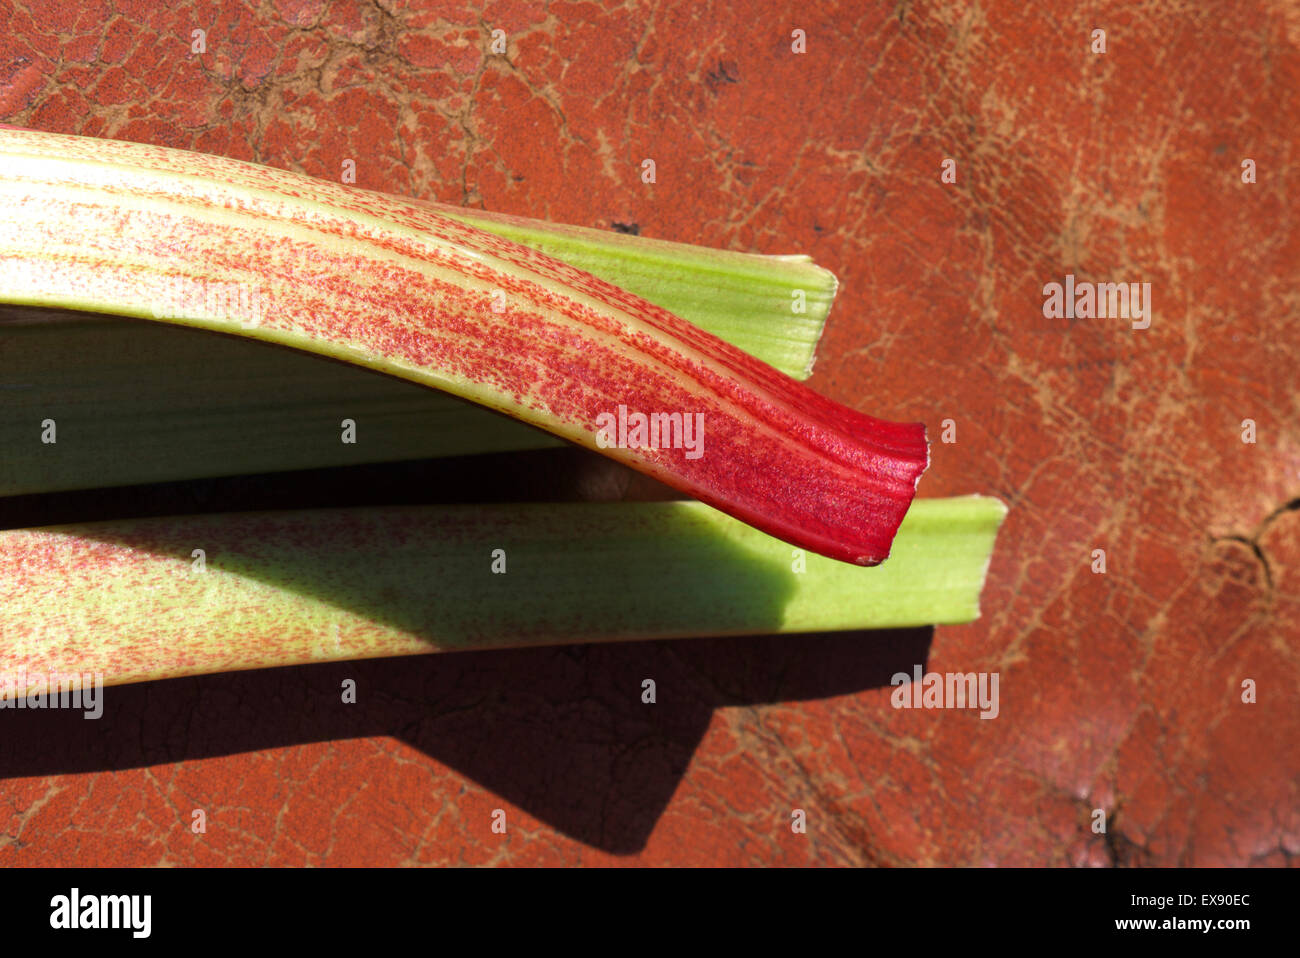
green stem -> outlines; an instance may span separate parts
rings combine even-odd
[[[800,551],[698,502],[380,508],[191,516],[0,532],[0,673],[101,672],[106,684],[243,669],[438,651],[639,639],[861,629],[969,622],[979,615],[979,597],[1005,506],[995,498],[970,497],[915,501],[899,529],[889,561],[866,569]]]

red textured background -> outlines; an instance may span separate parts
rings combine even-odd
[[[808,251],[843,280],[812,385],[874,415],[956,424],[956,444],[935,444],[922,496],[990,492],[1010,504],[977,624],[898,633],[668,643],[472,654],[212,677],[115,689],[104,721],[7,713],[0,764],[0,864],[780,863],[785,864],[1292,864],[1300,850],[1300,508],[1300,445],[1297,173],[1300,7],[1285,0],[1089,4],[1086,16],[1067,3],[575,3],[268,0],[255,4],[0,1],[0,122],[191,148],[337,179],[343,158],[356,159],[359,186],[588,225],[636,224],[643,235],[770,253]],[[932,670],[999,670],[1002,715],[891,710],[887,678],[924,659]],[[1044,320],[1041,287],[1070,271],[1085,280],[1151,282],[1155,321],[1143,332],[1120,320]],[[336,707],[341,678],[358,679],[360,705]],[[507,56],[485,56],[492,28],[508,33]],[[657,679],[659,704],[639,703],[642,678]],[[1108,835],[1090,831],[1092,808],[1108,810]],[[806,836],[788,828],[793,807],[808,812]],[[207,53],[190,55],[192,29],[207,30]],[[957,184],[939,182],[944,157],[957,160]],[[790,53],[793,28],[807,31],[807,54]],[[657,184],[640,182],[640,161],[656,160]],[[1092,549],[1107,550],[1107,574],[1090,571]],[[207,834],[190,832],[193,808],[207,811]],[[1258,704],[1240,702],[1244,678],[1258,683]],[[1090,52],[1094,27],[1107,30],[1107,53]],[[490,832],[494,808],[507,810],[507,834]],[[1258,163],[1258,183],[1240,182],[1245,157]],[[1240,441],[1244,418],[1257,421],[1258,443]]]

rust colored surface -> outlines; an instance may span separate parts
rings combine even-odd
[[[266,0],[251,11],[192,1],[46,4],[0,0],[0,122],[191,148],[335,178],[350,158],[364,187],[734,249],[811,253],[843,281],[811,386],[857,408],[930,424],[934,461],[919,494],[996,493],[1010,505],[977,624],[905,633],[723,640],[471,654],[246,674],[110,689],[100,722],[65,713],[0,714],[0,864],[698,863],[703,864],[1291,864],[1300,850],[1300,509],[1298,358],[1300,14],[1286,2],[1094,5],[1087,16],[1021,2],[699,6]],[[889,677],[922,661],[929,670],[999,672],[1000,714],[891,709]],[[1045,319],[1043,284],[1078,281],[1151,283],[1150,328],[1121,319]],[[358,681],[358,704],[338,703],[343,679]],[[642,679],[656,679],[658,703],[641,704]],[[791,30],[806,30],[807,53],[791,52]],[[789,828],[794,808],[807,812],[807,834]],[[506,54],[491,53],[492,29],[505,30]],[[1093,29],[1106,29],[1106,53],[1091,52]],[[641,181],[642,160],[656,161],[656,183]],[[1107,812],[1107,834],[1092,832],[1095,809]],[[944,159],[955,160],[956,183],[940,181]],[[194,809],[206,812],[206,833],[190,830]],[[506,812],[506,834],[492,832],[493,810]]]

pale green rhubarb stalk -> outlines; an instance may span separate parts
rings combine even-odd
[[[996,498],[972,497],[916,501],[900,528],[889,562],[867,569],[804,553],[697,502],[375,508],[234,514],[123,521],[0,532],[0,675],[15,676],[10,694],[21,696],[54,674],[100,675],[106,684],[276,666],[443,651],[641,639],[805,632],[969,622],[979,615],[979,595],[1005,508]]]
[[[432,207],[227,159],[134,144],[6,129],[0,133],[0,299],[11,303],[103,312],[211,329],[301,349],[441,389],[605,454],[793,545],[860,566],[883,562],[929,460],[921,424],[886,422],[829,401],[752,356],[632,293],[530,248],[454,219]],[[706,422],[703,444],[652,442],[622,432],[613,447],[608,421],[620,407],[634,415],[673,414]]]
[[[565,444],[554,436],[432,389],[299,351],[195,329],[65,311],[0,307],[0,449],[6,450],[0,475],[0,496],[414,459],[551,448]],[[482,212],[439,207],[448,215],[560,259],[659,305],[799,380],[807,379],[836,288],[835,276],[806,257],[744,254]],[[34,424],[52,420],[64,443],[34,443]],[[354,443],[340,442],[342,421],[355,422]]]

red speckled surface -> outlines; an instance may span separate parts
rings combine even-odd
[[[18,125],[192,148],[333,178],[352,157],[360,186],[588,225],[636,224],[641,234],[770,253],[809,251],[844,282],[811,386],[864,412],[955,427],[955,444],[936,443],[921,495],[992,492],[1010,505],[977,624],[885,635],[762,638],[470,654],[226,676],[112,689],[105,718],[7,713],[0,762],[0,864],[200,863],[1289,864],[1300,850],[1300,660],[1300,509],[1300,403],[1297,399],[1297,162],[1300,14],[1289,2],[1069,6],[1041,4],[650,5],[264,2],[247,11],[194,2],[41,4],[0,1],[0,120]],[[930,670],[1000,672],[1000,717],[891,709],[888,677],[923,659]],[[1041,287],[1070,273],[1083,280],[1152,283],[1153,323],[1144,331],[1119,320],[1043,318]],[[358,705],[337,704],[342,679],[357,679]],[[493,28],[507,31],[506,56],[486,54]],[[191,30],[206,29],[207,53],[190,55]],[[790,831],[791,809],[807,811],[807,835]],[[792,29],[807,31],[807,54],[790,53]],[[639,701],[645,677],[658,684],[657,705]],[[1107,30],[1107,52],[1091,53],[1089,32]],[[1108,811],[1106,836],[1089,828],[1095,808]],[[956,160],[957,183],[940,182],[941,162]],[[656,160],[657,182],[640,181],[642,159]],[[1241,182],[1244,158],[1257,162],[1257,183]],[[207,813],[207,833],[190,831],[193,809]],[[1255,420],[1258,441],[1242,443],[1242,420]],[[1090,569],[1097,548],[1107,550],[1106,574]],[[506,811],[506,834],[490,830],[496,808]],[[1240,701],[1245,679],[1256,682],[1256,703]]]

